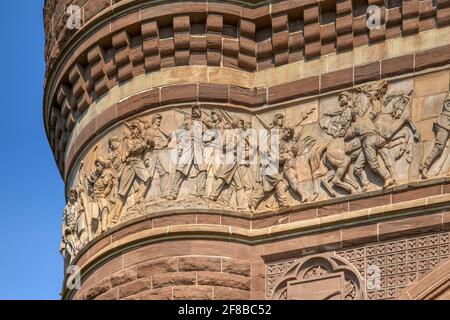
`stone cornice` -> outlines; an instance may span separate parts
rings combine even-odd
[[[263,245],[275,241],[280,241],[291,238],[336,230],[341,230],[368,223],[374,224],[393,219],[405,219],[416,216],[428,216],[434,213],[442,216],[437,229],[443,229],[449,221],[447,210],[450,204],[450,194],[445,194],[386,205],[308,220],[293,222],[286,224],[256,229],[245,229],[231,226],[215,225],[175,225],[144,230],[139,232],[135,232],[118,240],[112,242],[112,233],[120,231],[113,229],[103,235],[101,239],[91,243],[81,251],[79,256],[72,264],[80,264],[82,277],[88,276],[90,272],[113,257],[126,251],[151,243],[187,239],[203,239],[238,242],[250,245]],[[90,254],[89,253],[97,242],[110,238],[110,243],[99,250]],[[429,226],[411,225],[406,232],[410,233],[416,228],[431,227]],[[65,299],[74,293],[67,289],[62,295]],[[264,254],[270,261],[270,251]],[[342,230],[340,243],[342,244]],[[401,237],[401,232],[396,235]],[[378,240],[381,234],[377,234]],[[86,254],[90,257],[85,258]]]
[[[129,42],[128,46],[122,47],[129,34],[126,28],[136,25],[140,25],[143,41],[149,41],[150,48],[154,37],[151,24],[164,16],[172,16],[177,13],[189,16],[185,9],[174,10],[179,3],[170,3],[158,9],[145,11],[144,7],[153,6],[153,2],[122,1],[91,19],[70,41],[71,45],[67,45],[58,57],[57,67],[49,73],[44,100],[44,118],[50,142],[55,153],[55,157],[61,170],[64,165],[63,158],[70,130],[84,110],[113,86],[143,72],[153,72],[155,68],[173,67],[162,63],[154,65],[153,61],[154,52],[144,52],[144,64],[142,65],[140,54],[132,56],[126,64],[119,63],[117,50],[135,50]],[[235,67],[240,69],[254,71],[301,60],[305,57],[316,57],[330,52],[314,45],[317,41],[297,38],[301,33],[289,33],[288,24],[279,26],[273,22],[269,26],[273,39],[268,42],[273,57],[269,60],[262,51],[260,56],[254,30],[256,18],[264,16],[273,17],[281,13],[288,20],[288,12],[308,4],[317,6],[318,2],[299,2],[285,1],[271,5],[270,10],[244,11],[242,7],[236,12],[227,7],[226,3],[214,3],[213,14],[231,15],[236,14],[241,20],[250,21],[250,25],[240,26],[244,38],[240,35],[236,39],[237,49],[233,47],[229,53],[221,51],[225,48],[221,43],[219,52],[223,60],[225,56],[234,57]],[[112,41],[118,45],[112,48],[112,60],[104,60],[102,50],[110,50],[100,43]],[[174,44],[174,57],[164,56],[173,60],[174,65],[192,64],[177,53],[178,47]],[[206,55],[209,50],[218,51],[210,46],[215,44],[209,41],[204,48],[205,65],[218,65]],[[307,24],[320,40],[328,41],[325,30],[323,35],[320,27],[315,29]],[[195,3],[201,7],[192,10],[208,12],[214,2],[208,3]],[[278,37],[287,33],[292,35],[283,40],[284,45],[278,48]],[[215,24],[211,22],[212,34],[217,34]],[[49,114],[52,105],[56,107],[54,116]],[[352,47],[357,47],[365,43],[356,43],[352,42]],[[141,21],[150,21],[147,26],[141,25]],[[133,16],[131,11],[143,9]],[[173,29],[174,34],[186,32]],[[62,120],[54,120],[60,117],[59,113],[63,113]],[[301,52],[303,42],[304,52],[298,56],[297,53]],[[267,60],[273,61],[267,65],[262,62]],[[202,35],[207,39],[209,30]],[[127,8],[127,14],[120,8]],[[62,77],[65,84],[61,86]],[[111,66],[107,61],[113,61]],[[205,29],[211,28],[207,24]],[[105,15],[107,10],[110,15]],[[89,63],[85,65],[87,59]]]
[[[292,104],[299,103],[337,92],[336,88],[343,89],[352,88],[355,84],[359,67],[365,68],[365,65],[351,67],[322,74],[319,78],[306,74],[303,78],[300,69],[305,68],[306,63],[298,63],[278,68],[269,71],[271,76],[279,82],[275,83],[265,82],[265,73],[261,72],[252,75],[239,70],[197,66],[198,67],[181,67],[163,71],[158,74],[144,75],[119,88],[127,95],[123,97],[115,92],[93,104],[92,108],[88,109],[81,119],[74,127],[72,136],[68,139],[64,161],[65,165],[64,179],[67,180],[76,161],[86,147],[111,128],[130,116],[134,116],[139,113],[172,107],[176,105],[186,105],[199,101],[213,106],[218,103],[230,109],[240,109],[250,113],[257,113]],[[411,76],[449,68],[445,65],[441,67],[427,69],[417,68],[417,72],[411,72],[396,76],[383,78],[391,80],[405,79]],[[193,93],[186,96],[180,97],[180,103],[165,99],[162,92],[173,92],[187,90],[194,85]],[[379,76],[366,79],[380,80],[383,64],[391,64],[390,60],[398,60],[407,59],[408,55],[380,61],[372,67],[373,73]],[[415,54],[407,69],[413,71],[418,62],[422,53]],[[430,52],[447,50],[450,60],[450,45],[425,51]],[[186,83],[176,76],[182,73],[193,82]],[[225,91],[220,100],[215,100],[216,91]],[[258,88],[256,97],[251,88]],[[329,81],[332,86],[326,86],[324,81]],[[401,68],[405,71],[405,64]],[[345,75],[351,73],[350,78]],[[436,59],[431,61],[436,64]]]

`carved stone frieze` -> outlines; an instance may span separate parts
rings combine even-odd
[[[437,120],[433,125],[433,130],[435,133],[435,139],[433,147],[429,153],[424,158],[421,164],[419,169],[421,173],[423,179],[428,179],[428,172],[433,164],[441,157],[442,157],[448,141],[450,129],[450,92],[444,99],[442,111]],[[442,161],[439,165],[438,175],[441,172],[443,163]],[[447,153],[445,156],[449,155]]]
[[[77,189],[76,201],[83,210],[86,239],[77,244],[78,249],[109,228],[119,223],[148,213],[176,209],[221,209],[251,213],[278,210],[295,205],[379,189],[427,177],[431,167],[443,153],[448,137],[446,110],[450,108],[450,95],[443,99],[443,110],[434,126],[436,133],[434,145],[430,152],[429,128],[415,122],[414,108],[415,91],[407,80],[391,84],[385,81],[376,82],[334,95],[308,101],[281,109],[254,112],[246,108],[203,104],[186,105],[141,114],[117,126],[97,139],[87,150],[69,179],[68,186]],[[73,256],[78,250],[70,249]],[[425,129],[425,138],[420,134]]]

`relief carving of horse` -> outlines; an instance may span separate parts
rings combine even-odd
[[[371,112],[374,116],[372,117],[379,136],[382,141],[381,146],[378,152],[379,163],[385,166],[394,184],[398,182],[393,166],[394,162],[405,156],[408,163],[412,162],[412,138],[417,142],[420,137],[419,131],[411,119],[411,109],[413,90],[408,93],[394,93],[387,96],[383,99],[383,106],[378,112],[374,111],[370,102],[370,95],[365,92],[359,92],[353,95],[353,103],[359,105],[360,112]],[[361,143],[358,138],[346,143],[343,137],[335,136],[326,143],[315,142],[309,152],[309,164],[313,180],[314,189],[313,200],[319,196],[319,183],[332,198],[337,196],[335,188],[341,189],[347,193],[354,193],[367,190],[368,186],[368,181],[365,169],[355,174],[353,166],[362,152]]]

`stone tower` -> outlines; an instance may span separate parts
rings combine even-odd
[[[449,140],[450,124],[450,2],[446,0],[381,1],[377,0],[191,1],[117,0],[47,0],[44,7],[47,67],[44,104],[45,129],[66,189],[67,203],[62,219],[61,249],[65,267],[76,266],[81,269],[81,288],[62,286],[62,299],[447,299],[450,264],[450,178]]]

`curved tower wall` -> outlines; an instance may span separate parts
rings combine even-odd
[[[81,286],[78,291],[63,285],[63,299],[381,299],[443,298],[448,292],[431,289],[441,284],[449,251],[449,180],[448,139],[450,112],[450,9],[448,1],[409,0],[386,8],[383,1],[204,1],[76,0],[61,1],[47,0],[44,8],[47,67],[43,115],[47,135],[68,194],[64,217],[62,247],[65,269],[73,264],[81,269]],[[216,132],[236,137],[242,128],[258,134],[280,128],[278,167],[272,173],[262,174],[261,140],[256,145],[256,158],[249,164],[237,161],[233,145],[229,164],[217,155],[223,149]],[[376,4],[380,9],[380,28],[367,29],[367,6]],[[243,139],[244,154],[248,156],[249,139]]]

